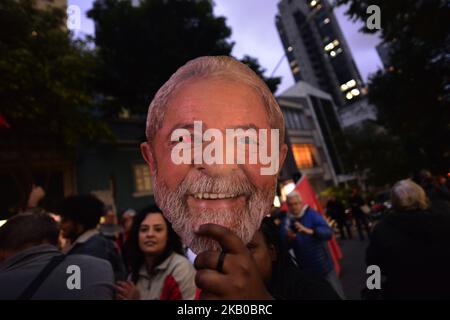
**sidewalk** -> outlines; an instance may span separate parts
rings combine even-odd
[[[365,287],[367,276],[366,272],[365,255],[366,249],[369,243],[368,239],[361,241],[355,238],[351,240],[342,240],[338,239],[338,243],[341,248],[343,256],[341,260],[341,280],[347,299],[352,300],[361,300],[361,290]]]

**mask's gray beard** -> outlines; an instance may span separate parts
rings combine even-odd
[[[272,204],[275,193],[275,184],[266,190],[256,190],[244,175],[240,175],[216,177],[211,177],[197,171],[191,171],[175,191],[171,191],[164,182],[159,180],[158,175],[154,176],[154,183],[155,199],[162,211],[184,243],[197,254],[206,250],[220,250],[217,242],[211,239],[196,236],[193,232],[194,228],[206,223],[212,223],[227,227],[232,231],[246,244],[251,240],[254,234],[258,229],[264,216],[268,214]],[[224,209],[203,209],[191,213],[186,202],[186,194],[205,193],[227,193],[242,194],[248,197],[246,209],[236,209],[232,211]]]

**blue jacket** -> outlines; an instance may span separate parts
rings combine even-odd
[[[308,207],[302,217],[297,221],[306,227],[314,230],[314,235],[309,235],[296,232],[296,237],[294,241],[289,242],[287,235],[287,231],[293,224],[295,219],[291,214],[287,214],[282,220],[280,229],[282,241],[288,249],[292,248],[295,254],[300,269],[307,274],[320,277],[324,276],[333,270],[333,264],[328,247],[327,241],[332,238],[333,232],[326,221],[321,214]]]

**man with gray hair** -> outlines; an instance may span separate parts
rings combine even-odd
[[[328,241],[333,237],[333,232],[326,221],[321,214],[314,210],[303,202],[301,196],[296,190],[287,195],[286,201],[289,211],[281,222],[280,227],[281,236],[288,248],[292,248],[298,263],[300,270],[310,277],[326,280],[341,298],[345,298],[341,283],[336,274],[328,247]]]
[[[154,182],[155,200],[186,245],[198,254],[195,263],[197,270],[196,284],[202,289],[201,298],[251,298],[256,299],[269,298],[251,256],[245,246],[257,231],[264,216],[268,214],[274,199],[278,174],[285,158],[287,147],[284,143],[284,119],[280,108],[267,86],[249,67],[230,57],[217,56],[213,57],[200,57],[190,61],[176,71],[166,83],[159,89],[149,107],[146,132],[147,142],[141,144],[142,153],[149,166]],[[275,170],[267,171],[268,159],[274,163]],[[198,129],[199,125],[207,129],[203,135]],[[235,130],[233,136],[229,135],[230,130]]]

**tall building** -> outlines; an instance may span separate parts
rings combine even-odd
[[[390,52],[392,47],[392,43],[383,41],[376,46],[376,50],[385,69],[389,68],[391,66],[390,57]]]
[[[276,97],[283,113],[285,121],[287,142],[289,149],[289,153],[292,153],[293,163],[286,161],[280,175],[281,183],[290,178],[297,172],[307,175],[315,191],[319,193],[329,186],[336,185],[347,180],[339,154],[338,138],[341,134],[341,129],[335,105],[331,96],[323,91],[318,89],[303,81],[299,81]]]
[[[279,13],[275,19],[276,24],[295,82],[304,81],[330,94],[337,106],[341,107],[353,102],[361,97],[364,85],[347,44],[332,10],[333,8],[327,0],[281,0],[278,5]]]

